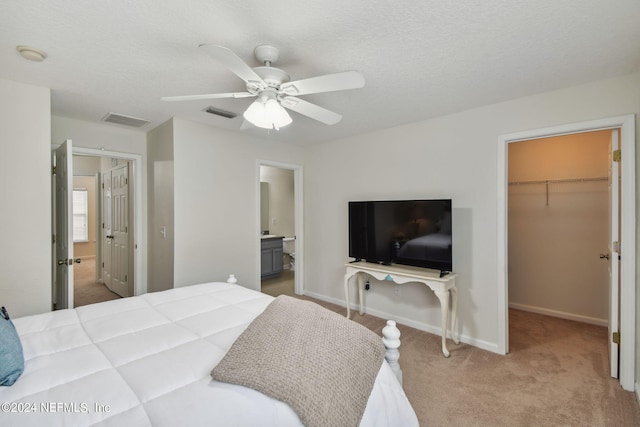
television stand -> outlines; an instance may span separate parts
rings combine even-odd
[[[441,308],[442,346],[442,352],[445,357],[451,356],[446,345],[449,311],[449,300],[451,300],[451,336],[455,345],[460,343],[455,333],[457,316],[457,289],[455,283],[456,274],[451,272],[444,275],[422,268],[400,265],[382,265],[359,261],[346,264],[346,273],[344,279],[345,295],[347,310],[347,318],[350,318],[349,285],[350,278],[355,275],[358,284],[359,304],[359,311],[362,316],[365,312],[364,301],[364,288],[365,276],[369,275],[381,281],[387,281],[399,284],[414,282],[422,283],[435,293],[439,300]]]

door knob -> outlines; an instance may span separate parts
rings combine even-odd
[[[76,263],[80,264],[81,262],[81,258],[77,258],[73,261]]]
[[[600,259],[605,259],[609,260],[610,258],[610,257],[608,253],[606,254],[601,253],[599,256]]]
[[[67,265],[67,260],[65,259],[61,259],[57,260],[57,265]]]

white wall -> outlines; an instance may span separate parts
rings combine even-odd
[[[259,159],[302,165],[304,160],[304,149],[213,128],[209,126],[180,119],[174,119],[175,203],[175,287],[208,281],[225,280],[230,273],[235,274],[241,284],[256,290],[260,290],[259,275]]]
[[[348,247],[347,228],[347,201],[356,199],[453,198],[453,212],[454,270],[458,273],[459,327],[464,341],[497,352],[498,341],[497,238],[497,147],[499,134],[639,112],[640,73],[555,91],[479,108],[443,117],[314,146],[308,149],[305,218],[307,268],[305,278],[305,289],[314,295],[340,303],[344,301],[342,282]],[[372,291],[366,294],[368,311],[426,330],[439,331],[439,305],[436,298],[418,284],[403,286],[401,296],[394,296],[390,285],[374,282]],[[354,302],[356,294],[352,287]]]
[[[3,143],[3,154],[0,158],[0,180],[3,184],[1,192],[3,203],[0,215],[2,234],[0,241],[0,305],[4,305],[13,317],[51,311],[51,288],[52,278],[51,255],[51,164],[50,89],[0,79],[0,116],[3,122],[0,128],[0,139]]]
[[[170,120],[150,131],[148,137],[148,156],[147,163],[149,192],[148,243],[149,251],[148,256],[149,270],[148,291],[153,292],[173,288],[174,282],[174,173],[173,146],[173,120]],[[164,226],[164,235],[160,232]]]
[[[51,116],[51,138],[54,144],[60,144],[66,139],[71,139],[73,143],[74,147],[79,147],[97,149],[102,149],[108,151],[128,153],[146,156],[146,132],[138,129],[104,123],[94,123],[58,116]]]

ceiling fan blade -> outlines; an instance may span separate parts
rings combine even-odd
[[[292,96],[289,96],[282,98],[281,103],[282,106],[298,113],[304,115],[328,125],[332,125],[337,123],[342,119],[341,115],[316,105]]]
[[[256,96],[248,92],[236,92],[234,93],[224,93],[212,94],[192,95],[178,96],[164,97],[160,98],[164,101],[182,101],[197,100],[208,99],[231,98],[242,98]]]
[[[266,83],[263,80],[254,70],[232,51],[226,47],[210,44],[201,44],[200,47],[206,51],[216,60],[220,62],[227,67],[234,73],[243,80],[248,83],[251,82],[255,83],[263,88],[267,87]]]
[[[285,83],[281,85],[282,92],[288,95],[301,95],[326,92],[362,88],[365,83],[364,77],[357,71],[347,71],[338,73],[325,75],[296,81]]]

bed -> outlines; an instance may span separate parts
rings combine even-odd
[[[398,255],[399,258],[420,260],[427,260],[446,263],[451,260],[452,246],[452,238],[451,234],[441,233],[435,233],[418,237],[410,240],[403,244],[399,250]]]
[[[331,418],[309,421],[300,415],[297,408],[246,386],[211,379],[216,370],[236,361],[234,354],[246,355],[253,353],[254,361],[243,364],[259,370],[264,356],[281,347],[263,347],[257,352],[238,347],[250,330],[280,300],[232,283],[213,282],[70,309],[12,319],[24,352],[24,371],[13,385],[0,388],[0,425],[46,425],[50,426],[93,425],[150,425],[291,426],[327,424]],[[383,360],[375,375],[359,422],[360,426],[418,426],[417,418],[390,364]],[[397,362],[398,343],[387,347],[391,363]],[[350,374],[358,376],[359,363],[353,364]],[[327,376],[325,371],[309,381]],[[327,414],[334,412],[332,407],[324,407]],[[298,362],[287,360],[292,367]],[[262,369],[272,374],[274,369]]]

